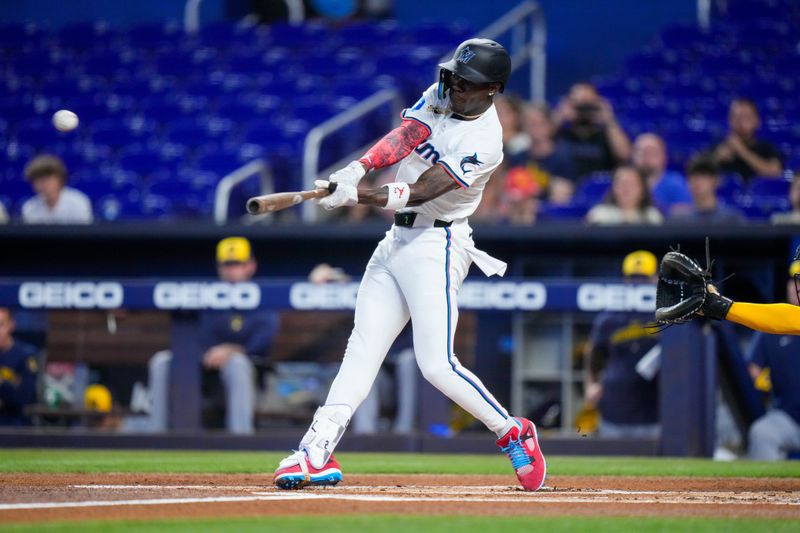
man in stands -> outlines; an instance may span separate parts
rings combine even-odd
[[[783,171],[783,167],[779,152],[770,142],[756,138],[756,133],[760,126],[760,118],[758,110],[754,102],[748,99],[740,98],[732,101],[729,112],[729,125],[730,131],[727,138],[716,146],[713,151],[713,159],[719,166],[720,172],[724,174],[738,174],[747,179],[757,176],[770,177],[780,176]]]
[[[796,335],[778,335],[759,332],[754,336],[748,356],[750,374],[756,382],[765,381],[764,372],[768,369],[768,380],[771,390],[771,406],[767,413],[755,421],[749,431],[749,458],[757,460],[776,460],[785,459],[789,451],[800,451],[800,366],[797,359],[800,354],[800,338]],[[796,306],[800,305],[792,278],[800,272],[800,261],[794,261],[790,267],[786,290],[788,303]]]
[[[204,352],[199,355],[198,362],[203,368],[203,396],[213,405],[223,392],[225,407],[225,425],[229,432],[239,434],[253,433],[254,421],[256,378],[256,365],[263,364],[278,328],[278,316],[272,311],[253,310],[249,311],[205,311],[200,314],[198,333]],[[257,269],[257,263],[252,254],[250,242],[242,237],[229,237],[219,242],[217,249],[217,269],[220,280],[230,283],[246,282],[252,279]],[[154,355],[150,362],[151,424],[152,431],[163,431],[167,429],[169,397],[169,375],[172,357],[172,353],[166,349]]]
[[[587,372],[585,390],[585,402],[587,406],[597,408],[600,413],[599,435],[607,437],[620,438],[657,438],[660,432],[658,400],[658,384],[656,378],[659,336],[645,326],[651,321],[651,313],[632,312],[603,312],[596,317],[585,352]],[[640,250],[628,254],[623,261],[622,270],[626,282],[641,283],[656,283],[657,259],[650,251]]]
[[[667,149],[664,140],[655,133],[642,133],[634,140],[632,160],[633,164],[644,175],[651,193],[653,202],[665,216],[680,210],[688,211],[692,203],[692,198],[684,177],[678,172],[667,170]]]
[[[575,163],[578,176],[584,176],[592,173],[612,170],[629,159],[631,152],[630,140],[616,120],[612,106],[607,100],[601,97],[594,86],[588,83],[582,82],[572,86],[566,98],[562,99],[553,115],[558,131],[557,138],[569,144],[571,153]]]
[[[688,187],[692,197],[692,205],[688,212],[674,213],[669,221],[679,223],[738,224],[743,223],[745,219],[738,210],[725,205],[717,197],[717,193],[720,183],[717,167],[709,156],[701,155],[692,159],[687,166]]]
[[[24,174],[36,193],[34,197],[26,201],[21,208],[24,223],[54,224],[90,224],[93,220],[92,206],[89,198],[81,192],[66,185],[67,179],[67,170],[63,162],[57,157],[50,155],[41,155],[30,161],[25,167]]]
[[[800,224],[800,170],[794,171],[794,173],[789,195],[789,199],[792,210],[787,213],[774,213],[771,217],[771,223],[776,225],[785,224]]]
[[[36,399],[36,384],[38,368],[37,353],[34,347],[14,339],[13,335],[15,327],[15,323],[10,308],[0,308],[0,425],[26,425],[28,420],[24,413],[25,406],[35,403]]]

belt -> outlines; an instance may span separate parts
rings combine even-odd
[[[418,213],[414,212],[396,212],[394,215],[394,225],[401,227],[413,227],[415,221],[417,217]],[[452,221],[446,221],[437,219],[433,221],[433,227],[449,227],[452,225]]]

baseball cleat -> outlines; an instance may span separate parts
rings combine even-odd
[[[535,491],[540,489],[544,484],[546,476],[546,462],[539,446],[536,427],[530,420],[515,417],[516,421],[520,423],[522,427],[515,427],[495,442],[509,458],[519,481],[526,491]]]
[[[274,476],[274,483],[278,488],[286,490],[295,489],[300,489],[306,486],[334,486],[342,480],[342,475],[340,467],[332,454],[322,469],[316,469],[310,462],[305,451],[300,450],[282,460]]]

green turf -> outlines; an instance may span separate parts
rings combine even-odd
[[[523,517],[428,516],[362,515],[356,516],[292,517],[160,521],[146,522],[123,521],[87,522],[65,522],[37,525],[4,525],[5,532],[47,531],[88,533],[93,532],[164,531],[172,532],[195,531],[212,531],[261,532],[266,531],[299,532],[322,531],[326,533],[366,531],[425,533],[450,531],[469,532],[506,531],[526,531],[613,533],[621,531],[658,532],[690,531],[699,533],[746,532],[769,531],[773,533],[797,531],[797,522],[786,520],[752,519],[721,519],[626,517]]]
[[[47,449],[5,449],[0,455],[0,472],[83,473],[127,472],[172,473],[271,473],[285,453],[261,452],[154,451]],[[800,461],[767,463],[746,461],[720,462],[698,459],[674,458],[585,457],[548,456],[548,471],[550,475],[620,475],[641,476],[800,477]],[[343,453],[337,455],[345,473],[398,473],[511,474],[510,465],[502,454],[474,455]]]

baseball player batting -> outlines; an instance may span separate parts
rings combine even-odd
[[[331,175],[329,181],[337,184],[333,193],[318,202],[327,209],[364,204],[395,210],[394,223],[369,260],[357,296],[354,323],[341,366],[323,406],[319,407],[296,452],[281,461],[273,480],[281,489],[295,489],[310,485],[336,485],[343,477],[333,453],[354,412],[367,396],[388,349],[410,318],[413,326],[413,343],[418,365],[426,379],[498,435],[497,445],[507,455],[524,489],[534,491],[542,487],[546,474],[546,464],[537,440],[536,426],[525,418],[512,417],[473,373],[462,366],[453,352],[453,341],[458,318],[457,295],[472,261],[487,275],[504,275],[506,264],[475,248],[468,219],[479,204],[486,183],[503,158],[502,132],[492,97],[503,90],[512,69],[509,54],[499,43],[485,39],[470,39],[460,45],[451,61],[441,64],[439,82],[429,87],[412,107],[404,110],[402,124],[387,134],[360,159]],[[368,172],[398,163],[397,181],[376,189],[357,189],[358,182]],[[328,180],[314,183],[318,188],[328,188]]]

